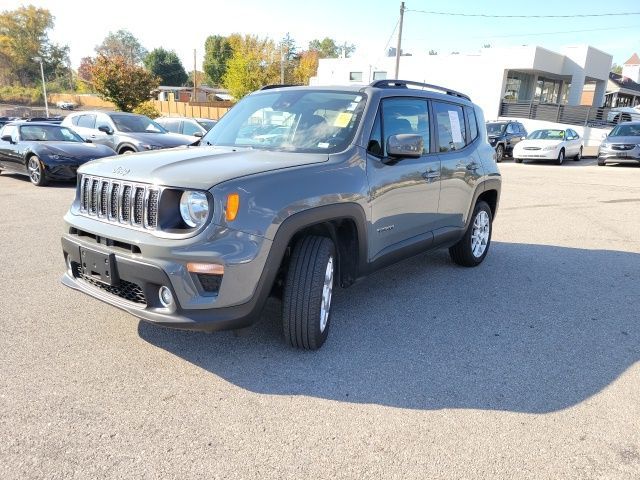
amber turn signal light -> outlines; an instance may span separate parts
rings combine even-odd
[[[225,212],[225,216],[227,221],[233,221],[237,216],[239,208],[239,195],[236,193],[232,193],[227,196],[227,200]]]
[[[219,264],[191,262],[190,262],[187,265],[187,270],[192,273],[202,274],[217,275],[224,275],[224,266]]]

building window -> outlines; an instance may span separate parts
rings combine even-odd
[[[350,72],[350,81],[358,82],[362,82],[362,72]]]
[[[374,71],[373,74],[373,80],[385,80],[387,77],[387,72],[385,71]]]

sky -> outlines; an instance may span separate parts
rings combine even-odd
[[[188,72],[193,69],[193,50],[196,49],[197,68],[201,71],[205,39],[212,34],[227,35],[235,32],[269,37],[277,41],[288,33],[303,50],[311,39],[328,37],[357,45],[355,55],[373,59],[383,55],[387,47],[396,45],[400,2],[395,0],[322,0],[316,4],[309,0],[191,0],[185,3],[163,0],[1,0],[0,9],[9,10],[28,4],[49,9],[55,18],[55,25],[50,37],[54,42],[69,45],[72,66],[76,69],[82,57],[95,55],[94,49],[111,30],[126,29],[133,33],[148,50],[158,47],[176,51]],[[407,0],[402,39],[403,51],[421,55],[433,49],[442,54],[476,52],[485,44],[497,47],[537,45],[556,51],[567,45],[588,44],[613,55],[613,62],[621,64],[635,52],[640,53],[640,15],[587,18],[540,19],[531,18],[509,19],[445,16],[421,13],[416,10],[498,15],[562,15],[640,12],[640,2],[636,0],[618,0],[612,4],[599,0],[575,0],[527,2],[510,2],[490,0],[454,0],[447,2],[436,2],[432,0]]]

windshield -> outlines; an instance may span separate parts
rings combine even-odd
[[[165,129],[157,123],[145,116],[141,115],[121,115],[115,114],[110,116],[115,125],[117,130],[122,132],[141,133],[168,133]]]
[[[309,90],[291,90],[283,92],[272,92],[249,95],[230,110],[202,139],[201,145],[237,146],[296,152],[334,153],[346,149],[354,135],[365,105],[365,96],[361,93]]]
[[[84,142],[84,140],[74,132],[68,128],[55,125],[25,125],[20,127],[20,133],[22,141],[56,141],[79,142]]]
[[[198,120],[197,122],[207,131],[214,127],[217,122],[212,120]]]
[[[609,137],[615,137],[636,136],[640,136],[640,124],[619,124],[609,133]]]
[[[500,135],[506,126],[506,124],[504,123],[489,123],[485,126],[487,126],[487,131],[488,135]]]
[[[555,140],[564,140],[565,136],[564,130],[554,130],[548,129],[550,130],[537,130],[528,135],[527,139],[534,139]]]

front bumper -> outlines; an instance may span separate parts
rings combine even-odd
[[[556,160],[559,154],[559,150],[547,150],[549,151],[541,150],[520,150],[514,151],[514,157],[519,159],[536,160]]]
[[[141,319],[161,325],[175,328],[208,331],[242,328],[251,324],[258,318],[269,293],[272,279],[264,263],[271,241],[242,242],[236,233],[229,231],[217,234],[220,253],[207,249],[208,244],[197,243],[177,248],[175,240],[166,247],[141,245],[140,254],[135,254],[120,247],[122,240],[113,246],[105,245],[92,236],[79,236],[71,232],[62,236],[62,247],[67,268],[61,280],[63,284],[123,310]],[[81,247],[113,258],[119,282],[111,286],[83,274],[81,267]],[[187,261],[211,261],[225,265],[225,272],[218,291],[212,294],[203,291],[195,275],[188,272],[185,265]],[[159,298],[159,291],[162,286],[169,288],[175,301],[169,306],[163,306]],[[241,262],[236,262],[238,253],[243,257]]]
[[[640,163],[640,146],[630,150],[621,150],[605,149],[607,150],[600,149],[598,153],[598,159],[600,162],[631,163]]]

